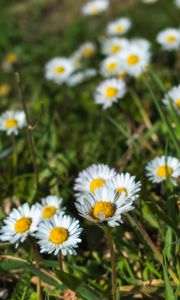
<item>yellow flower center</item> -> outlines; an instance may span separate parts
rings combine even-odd
[[[12,53],[8,54],[6,57],[6,61],[9,63],[13,63],[17,61],[17,55],[16,55]]]
[[[50,231],[50,233],[49,240],[53,243],[57,244],[61,244],[62,243],[68,239],[68,233],[67,229],[66,229],[62,227],[56,227],[54,228]]]
[[[167,36],[166,40],[168,43],[172,43],[176,41],[176,37],[174,35],[171,35]]]
[[[116,70],[117,66],[117,63],[111,63],[106,66],[106,70],[111,72]]]
[[[127,197],[127,192],[126,188],[121,187],[117,189],[118,193],[121,194],[123,192],[125,192]]]
[[[124,30],[124,26],[123,26],[119,24],[117,26],[116,24],[115,31],[117,33],[122,33]]]
[[[15,226],[15,232],[18,233],[23,233],[27,232],[30,228],[32,222],[31,218],[25,217],[24,217],[20,218],[20,219],[16,221]]]
[[[18,125],[18,121],[15,119],[7,119],[5,122],[5,127],[9,128],[10,129],[16,127]]]
[[[57,74],[61,74],[65,71],[64,67],[60,66],[57,66],[55,69],[55,70]]]
[[[91,9],[91,13],[94,14],[98,13],[98,7],[97,6],[93,6]]]
[[[179,110],[180,108],[180,98],[176,100],[176,105]]]
[[[90,184],[90,192],[93,193],[94,193],[95,189],[99,189],[100,188],[104,185],[105,181],[105,180],[101,178],[99,178],[92,180],[92,182]]]
[[[116,53],[120,51],[121,47],[119,44],[114,44],[111,49],[112,53]]]
[[[173,171],[172,167],[163,165],[163,166],[158,167],[157,170],[157,175],[160,177],[164,177],[171,176],[173,172]]]
[[[127,60],[128,64],[133,65],[137,64],[139,61],[139,57],[137,55],[133,54],[129,56]]]
[[[44,219],[48,219],[52,217],[56,212],[57,208],[56,210],[56,207],[52,206],[47,206],[43,208],[43,210],[42,214]]]
[[[106,91],[105,95],[106,93],[106,97],[111,98],[116,96],[118,92],[118,89],[113,87],[107,87]]]
[[[112,203],[104,201],[98,201],[100,202],[96,202],[93,208],[92,212],[92,216],[96,219],[98,219],[103,220],[113,216],[115,211],[115,209]]]
[[[4,96],[8,95],[11,89],[9,84],[3,84],[1,85],[0,86],[0,96]]]
[[[87,48],[83,50],[83,55],[84,57],[88,57],[92,56],[94,52],[93,48]]]

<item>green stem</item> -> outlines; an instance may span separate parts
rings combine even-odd
[[[33,252],[34,254],[35,265],[38,270],[39,268],[39,253],[37,245],[35,239],[32,237],[31,239]],[[41,300],[42,299],[41,290],[41,280],[38,276],[37,279],[37,300]]]
[[[27,125],[27,133],[29,148],[32,161],[34,171],[36,186],[37,191],[39,188],[39,179],[38,170],[37,166],[35,153],[34,148],[33,138],[32,133],[33,127],[30,121],[30,120],[27,108],[26,103],[23,96],[20,79],[19,74],[17,71],[15,74],[15,78],[17,86],[19,97],[21,101],[24,113],[25,113]]]
[[[112,299],[115,300],[116,300],[116,277],[117,279],[116,272],[116,262],[114,246],[111,234],[108,226],[104,226],[104,230],[108,246],[110,254],[111,260],[111,265],[112,271],[111,275],[112,285]]]
[[[60,271],[63,271],[63,256],[61,250],[58,256],[59,267]]]

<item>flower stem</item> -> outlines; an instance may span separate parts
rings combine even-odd
[[[116,300],[116,262],[115,253],[112,237],[108,226],[104,226],[104,230],[108,246],[110,254],[111,260],[111,265],[112,271],[111,275],[112,285],[112,299],[115,300]]]
[[[32,237],[31,239],[33,252],[34,254],[35,265],[38,270],[39,268],[39,253],[37,245],[35,239]],[[37,279],[37,300],[41,300],[42,299],[41,292],[41,280],[38,276]]]
[[[63,256],[61,250],[58,257],[59,267],[60,271],[63,271],[64,267],[63,269]]]
[[[23,96],[21,85],[20,77],[18,72],[15,72],[15,78],[17,86],[18,93],[20,100],[22,104],[23,110],[25,114],[26,118],[27,126],[27,133],[29,148],[32,161],[34,171],[36,186],[37,191],[39,188],[39,181],[38,170],[37,166],[35,153],[34,148],[33,138],[32,133],[33,127],[30,121],[30,120],[27,108],[26,103]]]

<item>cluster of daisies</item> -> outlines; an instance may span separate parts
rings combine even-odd
[[[106,31],[106,36],[98,42],[100,45],[100,51],[104,57],[98,68],[86,68],[86,62],[92,59],[95,55],[97,51],[97,46],[92,42],[88,41],[80,46],[69,58],[61,57],[52,58],[45,66],[45,78],[59,84],[66,84],[69,86],[74,86],[80,84],[86,80],[96,76],[97,74],[103,77],[105,79],[96,87],[94,95],[94,99],[96,103],[101,105],[104,110],[111,106],[125,96],[128,90],[126,77],[129,76],[134,78],[138,78],[150,67],[152,53],[151,49],[151,45],[149,41],[143,38],[138,38],[128,39],[122,36],[132,28],[132,21],[125,17],[121,17],[107,24]],[[161,45],[164,50],[172,50],[177,51],[180,47],[180,29],[168,28],[159,33],[157,37],[157,42]],[[91,0],[82,7],[82,13],[86,16],[98,15],[108,9],[109,5],[109,1],[105,0]]]

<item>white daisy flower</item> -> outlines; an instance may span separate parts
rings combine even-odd
[[[171,28],[167,28],[159,33],[157,37],[157,41],[162,47],[165,50],[171,51],[172,50],[179,50],[180,48],[180,31],[179,29]]]
[[[179,9],[180,7],[180,0],[175,0],[175,4]]]
[[[126,197],[127,198],[131,201],[133,201],[139,198],[139,192],[141,188],[141,184],[140,181],[136,182],[136,177],[134,176],[132,176],[128,173],[124,173],[126,174],[120,173],[122,174],[118,174],[114,177],[109,180],[108,179],[106,185],[111,187],[120,194],[124,192]]]
[[[87,70],[77,72],[77,73],[72,74],[69,78],[66,83],[67,83],[68,86],[75,86],[87,80],[96,76],[97,75],[97,71],[94,69],[85,69]]]
[[[105,184],[106,180],[111,178],[116,175],[116,173],[114,169],[110,169],[108,165],[102,164],[93,164],[93,165],[84,170],[78,174],[78,176],[75,181],[74,188],[77,197],[81,196],[87,192],[94,193],[96,189],[100,188]]]
[[[142,2],[146,4],[150,4],[158,2],[160,0],[141,0]]]
[[[48,62],[45,67],[45,75],[46,79],[53,81],[58,84],[62,84],[62,83],[66,82],[66,81],[70,75],[74,70],[74,65],[71,59],[69,59],[62,57],[55,57]]]
[[[107,9],[109,5],[109,1],[107,0],[93,0],[91,1],[90,1],[83,6],[81,10],[82,12],[82,14],[91,16],[94,15],[98,15],[106,10],[107,10]]]
[[[172,181],[173,184],[176,185],[176,180],[174,180],[180,176],[180,161],[176,158],[169,156],[160,156],[162,157],[157,157],[148,163],[146,167],[147,175],[152,182],[155,183],[159,183],[165,181],[168,177],[173,180]]]
[[[146,70],[149,65],[150,61],[150,52],[147,50],[143,48],[141,48],[137,45],[138,46],[134,45],[133,46],[129,46],[126,50],[127,51],[123,51],[121,55],[123,65],[126,73],[133,77],[138,77]]]
[[[5,131],[6,131],[7,135],[11,135],[12,134],[16,135],[18,134],[20,129],[24,127],[26,124],[26,120],[25,113],[22,111],[5,111],[0,117],[0,130]]]
[[[50,254],[52,253],[57,256],[60,252],[64,255],[70,254],[71,255],[76,255],[76,251],[75,249],[81,241],[79,237],[82,230],[79,225],[79,221],[75,219],[65,215],[59,214],[60,215],[55,215],[51,220],[44,222],[42,222],[38,229],[36,236],[37,239],[39,240],[38,243],[40,247],[40,252],[43,253],[45,252]]]
[[[117,75],[121,73],[124,73],[124,68],[122,62],[122,61],[118,55],[113,55],[106,58],[102,61],[100,69],[100,73],[105,77],[112,77]]]
[[[103,82],[96,88],[95,95],[95,101],[97,104],[101,104],[103,109],[107,109],[108,107],[112,106],[112,104],[117,102],[119,100],[117,99],[123,98],[127,91],[125,82],[121,79],[111,78],[113,79],[108,79]]]
[[[171,106],[171,102],[178,114],[180,114],[180,85],[177,86],[175,86],[165,94],[165,96],[163,100],[164,104],[168,106]]]
[[[119,18],[114,21],[109,23],[107,26],[107,34],[112,35],[120,35],[124,34],[129,30],[132,25],[131,21],[127,18],[123,17],[124,18]]]
[[[40,212],[36,205],[34,205],[30,208],[29,204],[27,203],[26,203],[16,209],[14,208],[10,214],[4,221],[5,225],[1,228],[0,233],[0,240],[3,241],[7,241],[13,244],[16,244],[16,247],[21,243],[25,241],[26,238],[30,235],[34,235],[36,230],[37,230],[40,219]]]
[[[77,209],[80,215],[86,219],[93,222],[107,222],[110,227],[118,226],[121,221],[121,215],[133,209],[132,202],[127,202],[127,197],[126,199],[125,193],[119,194],[112,188],[105,185],[101,188],[95,190],[94,194],[90,193],[86,193],[80,200],[75,203]]]
[[[113,38],[106,39],[102,41],[102,53],[109,56],[110,55],[115,55],[120,54],[123,50],[127,50],[126,49],[129,44],[129,41],[127,40],[128,39],[115,37]]]
[[[59,197],[50,195],[45,198],[42,199],[41,204],[38,203],[36,204],[39,209],[41,213],[41,218],[44,220],[48,220],[50,219],[56,214],[63,211],[62,204],[63,199]]]
[[[78,52],[80,57],[85,58],[89,58],[93,56],[95,54],[96,48],[95,44],[91,42],[87,42],[83,44],[82,44],[78,50],[76,51]]]

